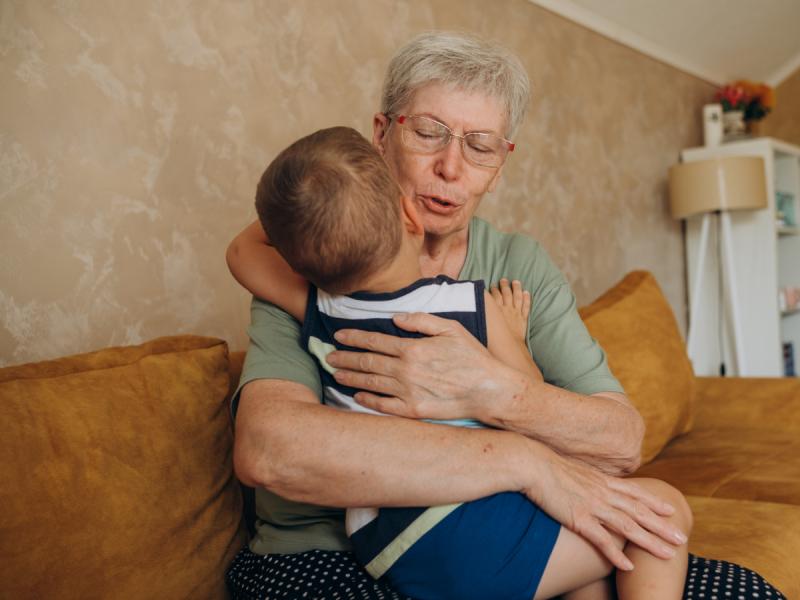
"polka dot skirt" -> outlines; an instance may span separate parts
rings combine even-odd
[[[289,555],[257,555],[245,548],[237,554],[226,576],[226,581],[233,600],[278,599],[341,600],[412,600],[393,591],[383,581],[376,581],[361,568],[351,553],[319,550]]]
[[[351,553],[318,550],[292,555],[257,555],[244,548],[235,558],[226,576],[226,581],[233,600],[307,599],[312,600],[412,600],[393,591],[383,581],[374,581],[356,562]],[[756,573],[745,568],[728,562],[708,559],[689,554],[688,572],[683,597],[692,600],[786,600],[784,596]]]
[[[690,554],[686,583],[684,591],[684,599],[697,600],[785,600],[785,596],[763,579],[760,575],[741,566],[723,561],[707,559]]]

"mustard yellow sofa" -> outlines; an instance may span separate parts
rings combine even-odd
[[[0,558],[0,598],[112,599],[171,598],[225,598],[223,576],[230,559],[247,540],[245,501],[231,466],[232,434],[227,402],[241,370],[243,352],[229,353],[223,340],[187,335],[156,339],[144,344],[0,369]],[[636,271],[581,312],[588,328],[606,349],[611,366],[642,413],[648,426],[640,474],[668,480],[686,493],[696,516],[689,550],[704,556],[734,561],[757,571],[789,598],[800,599],[800,381],[790,380],[694,378],[674,318],[653,277]]]

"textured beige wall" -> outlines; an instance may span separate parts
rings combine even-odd
[[[245,347],[248,298],[227,273],[223,255],[229,239],[254,216],[252,201],[256,180],[269,159],[296,137],[326,125],[347,124],[368,133],[385,65],[393,50],[415,33],[430,28],[460,28],[502,41],[519,54],[531,76],[535,97],[502,186],[485,201],[479,213],[504,229],[518,229],[538,237],[573,283],[580,302],[587,303],[632,268],[653,269],[683,323],[684,275],[680,227],[666,215],[665,175],[681,148],[700,143],[699,110],[714,88],[521,0],[504,0],[488,5],[482,0],[407,0],[190,2],[186,0],[101,3],[90,1],[33,2],[5,0],[0,8],[0,364],[30,361],[182,332],[221,336],[235,348]]]
[[[764,134],[800,146],[800,70],[799,68],[775,89],[776,104],[775,109],[768,117],[763,120],[763,128]]]

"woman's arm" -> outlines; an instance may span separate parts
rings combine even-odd
[[[299,321],[303,321],[306,307],[308,291],[308,282],[301,276],[294,272],[277,250],[269,244],[268,238],[259,221],[254,221],[235,237],[226,250],[226,259],[229,269],[236,280],[251,293],[280,307]]]
[[[339,342],[369,351],[365,353],[335,351],[328,355],[327,362],[337,369],[335,376],[340,384],[370,391],[357,393],[354,399],[364,406],[386,413],[414,418],[452,419],[471,418],[542,441],[559,453],[576,458],[611,474],[627,474],[638,468],[644,428],[642,418],[623,394],[609,393],[585,395],[569,391],[536,379],[504,364],[492,355],[459,322],[423,313],[395,316],[396,325],[406,330],[422,333],[427,337],[410,339],[353,330],[341,330],[335,335]]]
[[[376,416],[337,410],[320,404],[314,394],[304,386],[285,380],[256,380],[244,386],[236,421],[234,464],[238,478],[247,485],[264,487],[288,499],[325,506],[424,506],[472,500],[503,491],[521,491],[562,524],[591,541],[614,564],[622,569],[627,561],[608,534],[615,531],[655,555],[666,557],[664,544],[679,544],[679,531],[664,519],[674,508],[630,482],[605,475],[588,466],[562,456],[537,441],[510,432],[436,425],[410,419]]]

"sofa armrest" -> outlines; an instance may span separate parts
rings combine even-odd
[[[800,378],[741,378],[697,377],[695,389],[695,411],[694,430],[747,427],[759,429],[800,432]]]

